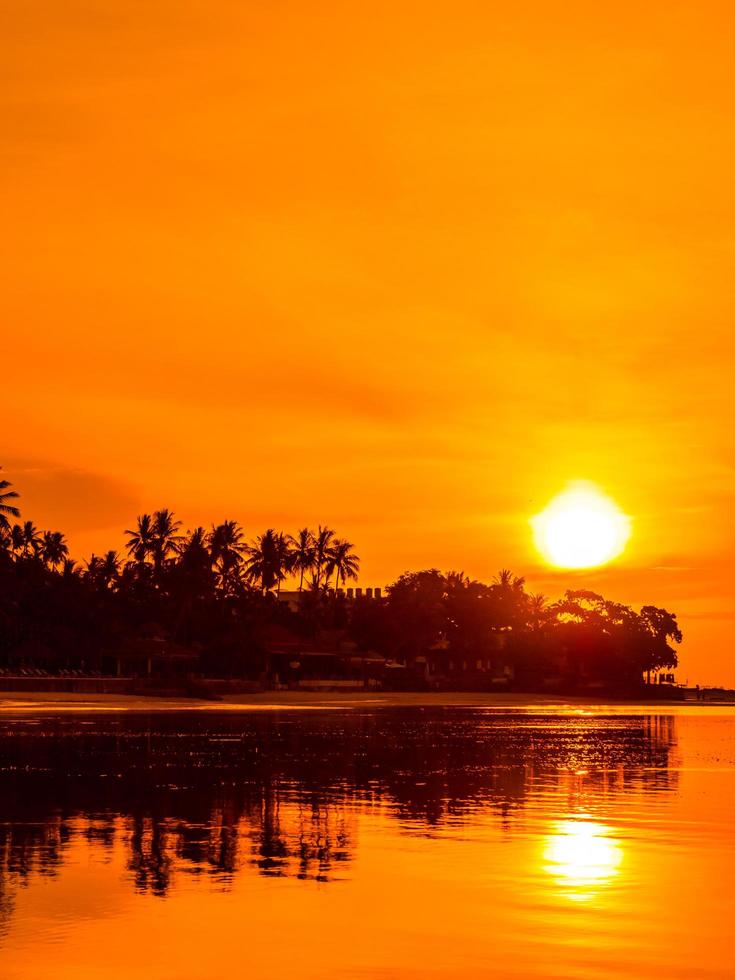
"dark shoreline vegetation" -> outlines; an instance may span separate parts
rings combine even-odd
[[[186,679],[197,694],[195,678],[238,679],[265,687],[306,686],[327,680],[345,684],[408,689],[635,692],[656,673],[678,666],[674,644],[683,640],[675,615],[651,604],[636,610],[587,590],[568,590],[558,602],[527,592],[524,580],[503,569],[489,585],[458,573],[432,569],[404,573],[384,591],[344,588],[358,577],[359,561],[352,544],[337,537],[331,527],[303,528],[293,537],[269,528],[249,543],[236,521],[185,531],[170,509],[139,516],[134,528],[127,530],[127,557],[113,550],[80,564],[70,558],[63,533],[37,530],[31,521],[21,522],[17,493],[6,480],[0,480],[0,674],[43,678],[119,676]],[[296,583],[292,591],[282,588],[287,580]]]

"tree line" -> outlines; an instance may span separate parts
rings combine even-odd
[[[358,578],[360,562],[352,544],[326,525],[289,534],[270,528],[249,541],[236,520],[186,531],[169,508],[140,515],[126,534],[126,555],[110,550],[78,564],[70,555],[65,536],[59,531],[39,531],[30,520],[20,520],[19,495],[6,480],[0,480],[0,665],[38,660],[61,664],[98,665],[103,651],[116,649],[148,623],[155,623],[179,644],[200,651],[203,671],[212,676],[260,676],[266,662],[268,628],[277,625],[312,643],[323,630],[340,631],[356,652],[374,652],[406,666],[430,661],[445,674],[479,664],[510,668],[516,684],[530,690],[552,674],[572,685],[581,680],[636,684],[644,674],[676,666],[681,633],[675,614],[651,604],[635,609],[586,590],[568,590],[559,601],[528,591],[524,579],[503,568],[489,584],[456,572],[443,573],[436,569],[407,572],[386,588],[383,599],[345,599],[343,585]],[[288,580],[301,595],[296,609],[278,601],[281,587]]]
[[[352,543],[337,537],[333,529],[320,525],[315,531],[305,526],[293,536],[269,528],[250,542],[246,542],[243,530],[236,521],[226,520],[208,531],[200,526],[181,534],[181,523],[168,508],[138,516],[135,528],[124,531],[127,541],[127,561],[115,549],[98,556],[93,554],[83,567],[71,558],[64,534],[58,531],[39,531],[31,521],[10,524],[9,517],[20,518],[20,508],[9,502],[20,497],[7,480],[0,480],[0,548],[17,560],[37,559],[48,569],[70,577],[77,576],[89,578],[107,587],[113,587],[131,577],[147,576],[160,588],[169,569],[178,563],[203,575],[207,569],[215,586],[224,594],[232,594],[245,587],[256,587],[264,593],[280,589],[281,583],[294,573],[299,579],[299,591],[303,590],[305,579],[311,589],[339,587],[349,580],[357,580],[360,560]]]

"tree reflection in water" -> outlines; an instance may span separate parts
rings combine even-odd
[[[210,874],[224,887],[248,866],[262,874],[328,881],[350,862],[356,847],[359,816],[376,810],[403,824],[406,832],[439,833],[490,812],[508,833],[537,796],[554,794],[560,815],[578,814],[582,798],[593,789],[596,797],[644,792],[666,793],[675,788],[676,772],[668,767],[676,736],[672,717],[572,717],[417,708],[396,710],[316,713],[135,715],[5,720],[0,728],[0,918],[9,915],[13,886],[56,872],[73,842],[82,840],[102,854],[122,845],[134,888],[164,896],[179,874]],[[583,878],[605,866],[612,874],[617,856],[606,832],[594,832],[595,823],[565,825],[548,840],[546,862],[559,879]],[[580,833],[589,848],[588,862],[580,855]]]

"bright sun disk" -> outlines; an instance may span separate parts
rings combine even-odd
[[[536,547],[548,562],[561,568],[586,568],[607,564],[622,553],[631,534],[631,521],[614,502],[593,484],[580,481],[572,484],[549,503],[545,509],[531,520]]]

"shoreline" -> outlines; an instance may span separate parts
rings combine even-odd
[[[685,712],[693,708],[729,708],[735,711],[735,703],[731,701],[663,701],[594,699],[582,696],[557,696],[538,694],[475,693],[457,692],[266,692],[229,695],[218,701],[176,697],[155,697],[121,694],[74,694],[63,692],[0,692],[0,715],[28,713],[102,713],[219,712],[320,711],[407,708],[464,708],[491,711],[513,711],[533,713],[582,713],[591,712],[619,713],[637,709],[665,714]]]

